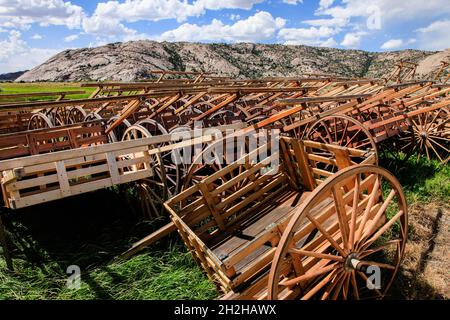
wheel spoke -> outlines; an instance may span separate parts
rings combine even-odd
[[[342,145],[343,141],[346,136],[348,127],[349,125],[349,121],[346,121],[346,125],[345,125],[343,133],[340,142],[339,140],[339,145]]]
[[[343,295],[343,299],[346,300],[348,299],[349,286],[350,282],[350,278],[351,274],[350,273],[346,273],[343,285],[343,292],[342,290]]]
[[[359,271],[357,271],[357,273],[365,282],[366,283],[368,282],[368,278],[363,272]],[[373,290],[377,293],[377,294],[381,299],[383,296],[383,295],[378,289],[374,288]]]
[[[392,270],[395,270],[396,267],[389,264],[384,263],[380,263],[372,261],[360,261],[361,266],[362,265],[371,266],[371,265],[378,266],[378,267]]]
[[[336,286],[341,280],[344,277],[345,273],[342,269],[338,269],[340,270],[337,270],[334,279],[331,280],[328,287],[325,290],[321,298],[321,300],[323,300],[327,299],[333,290]]]
[[[388,241],[382,245],[375,248],[369,249],[362,252],[358,257],[358,258],[363,259],[368,256],[385,249],[390,246],[393,245],[397,245],[403,240],[399,239],[395,239],[397,240],[392,240]]]
[[[436,150],[432,143],[433,141],[430,137],[429,140],[430,141],[429,144],[433,151],[442,163],[443,160],[439,153]]]
[[[337,300],[338,297],[344,282],[347,275],[346,273],[343,273],[343,275],[340,279],[337,285],[334,289],[334,294],[333,294],[331,299],[333,300]]]
[[[356,224],[356,220],[358,213],[358,207],[360,195],[359,196],[360,190],[360,175],[358,174],[355,180],[354,194],[353,197],[353,204],[351,217],[351,221],[349,233],[349,244],[350,250],[352,250],[354,245],[355,232]]]
[[[363,129],[358,129],[358,131],[353,135],[351,139],[347,141],[346,145],[343,147],[346,147],[350,145],[350,144],[353,140],[362,130]]]
[[[337,269],[342,265],[340,264],[334,263],[332,264],[327,266],[319,269],[319,270],[312,272],[287,280],[280,282],[281,285],[289,287],[289,286],[293,286],[302,282],[304,282],[331,271]]]
[[[391,191],[386,199],[374,217],[371,224],[368,229],[363,236],[362,239],[364,239],[371,235],[374,232],[377,225],[381,218],[385,212],[389,204],[390,204],[396,193],[395,190],[391,190]]]
[[[307,217],[322,234],[330,243],[342,256],[346,256],[346,253],[333,238],[324,228],[324,227],[308,214],[307,213]]]
[[[342,242],[344,246],[344,250],[348,252],[348,225],[346,220],[347,216],[345,208],[344,199],[343,199],[341,190],[334,187],[332,190],[333,198],[335,203],[335,207],[342,238]]]
[[[303,256],[313,257],[321,259],[330,260],[336,261],[343,262],[344,258],[339,256],[328,254],[327,254],[299,249],[293,248],[291,248],[290,250],[289,248],[289,253],[297,254]]]
[[[363,250],[369,246],[374,242],[390,227],[396,222],[398,218],[399,218],[404,214],[403,210],[401,210],[393,217],[381,228],[367,241],[361,246],[362,251]]]
[[[376,198],[379,194],[379,190],[381,177],[379,176],[378,175],[373,186],[373,188],[368,201],[367,205],[363,214],[363,217],[358,229],[355,239],[356,242],[360,241],[365,227],[365,225],[369,218],[370,213],[376,199]]]
[[[354,269],[351,273],[351,281],[353,290],[353,294],[355,299],[358,300],[360,299],[359,292],[359,290],[357,284],[356,277]]]
[[[328,284],[331,279],[341,270],[337,269],[335,270],[333,270],[330,274],[325,277],[318,283],[305,294],[302,298],[302,300],[308,300],[311,298],[321,289],[327,284]]]

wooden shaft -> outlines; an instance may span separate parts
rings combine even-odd
[[[155,242],[163,238],[171,233],[177,229],[174,223],[170,222],[161,228],[157,230],[151,234],[140,240],[132,245],[132,247],[125,252],[119,255],[118,259],[127,259],[141,251]]]
[[[199,75],[210,74],[212,73],[206,72],[201,72],[183,71],[164,70],[151,70],[148,72],[155,74],[161,74],[180,75]]]
[[[230,95],[227,99],[210,109],[205,112],[194,119],[195,121],[199,121],[203,119],[209,115],[219,110],[230,103],[231,103],[237,99],[239,95],[235,94]]]
[[[361,94],[357,95],[337,96],[310,97],[301,98],[293,99],[286,99],[278,100],[277,103],[279,105],[295,105],[305,103],[313,103],[330,102],[334,102],[351,100],[365,98],[366,98],[372,95],[370,94]]]

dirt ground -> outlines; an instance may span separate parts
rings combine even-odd
[[[416,204],[410,206],[409,218],[410,232],[410,237],[408,241],[402,269],[399,273],[398,278],[394,286],[395,298],[412,299],[450,299],[450,208],[449,204],[440,205],[436,204]]]

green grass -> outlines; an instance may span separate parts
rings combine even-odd
[[[116,262],[86,270],[81,271],[82,286],[78,289],[69,289],[66,284],[67,276],[64,269],[56,263],[50,263],[38,267],[23,261],[15,262],[15,273],[9,273],[5,268],[4,261],[0,262],[0,299],[19,299],[23,300],[46,299],[112,299],[123,300],[146,299],[158,300],[163,299],[214,299],[217,295],[216,290],[195,264],[190,255],[180,246],[176,246],[163,251],[155,251],[137,256],[127,261]]]
[[[47,92],[70,91],[85,91],[85,94],[70,95],[66,97],[72,99],[77,99],[88,98],[95,88],[81,88],[79,83],[43,83],[0,83],[0,94],[21,94],[41,92]],[[54,97],[35,97],[26,99],[26,100],[30,101],[41,100],[48,100]]]
[[[149,250],[126,261],[115,261],[114,258],[128,248],[130,244],[160,226],[164,222],[150,223],[142,219],[136,211],[133,203],[129,203],[117,190],[104,190],[96,192],[16,212],[8,212],[5,218],[8,234],[13,246],[15,272],[7,271],[5,261],[0,258],[0,299],[127,299],[212,299],[218,296],[215,287],[196,264],[176,233],[172,235],[154,246]],[[65,271],[69,265],[78,265],[81,270],[82,287],[77,290],[68,289],[66,283],[68,276]]]
[[[448,203],[450,196],[450,165],[441,165],[439,161],[435,160],[430,161],[422,157],[418,162],[416,154],[407,158],[404,154],[397,158],[385,154],[380,159],[380,165],[391,171],[401,183],[407,199],[410,204],[417,202],[435,202]]]

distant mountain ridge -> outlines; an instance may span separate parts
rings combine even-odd
[[[0,81],[14,81],[21,76],[27,72],[28,70],[24,71],[22,71],[14,72],[10,73],[0,74]]]
[[[450,50],[439,52],[408,50],[378,53],[355,50],[273,44],[253,44],[249,43],[227,44],[214,44],[179,42],[173,43],[143,40],[120,43],[115,43],[93,48],[66,50],[54,56],[44,63],[21,75],[16,81],[132,81],[148,77],[148,71],[154,69],[190,71],[206,71],[217,75],[244,78],[271,76],[296,76],[306,73],[324,73],[350,77],[380,77],[391,73],[396,63],[403,60],[419,63],[420,75],[427,76],[436,71],[441,60],[450,59]]]

